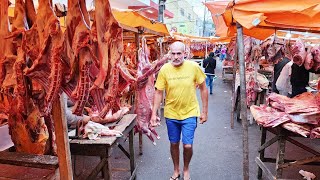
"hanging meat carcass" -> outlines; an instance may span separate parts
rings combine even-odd
[[[104,119],[112,114],[111,118],[107,118],[106,122],[111,122],[118,119],[113,117],[123,112],[127,105],[121,105],[121,97],[125,88],[137,80],[125,69],[123,64],[119,64],[123,57],[123,44],[122,29],[112,14],[109,1],[103,0],[98,0],[94,3],[96,7],[94,16],[95,20],[93,24],[92,31],[95,52],[97,53],[97,57],[99,61],[98,69],[98,72],[95,78],[93,85],[90,90],[90,94],[93,100],[92,105],[97,111],[102,119]]]
[[[315,62],[320,63],[320,50],[319,45],[317,45],[313,47],[312,46],[311,53],[313,55],[314,61],[317,61]]]
[[[136,130],[147,135],[147,136],[153,143],[155,145],[154,139],[152,135],[153,134],[159,139],[158,135],[154,128],[150,126],[150,122],[152,113],[153,101],[153,97],[155,92],[154,81],[155,79],[154,74],[158,72],[163,64],[168,60],[165,58],[163,58],[151,64],[148,58],[148,50],[146,46],[146,40],[142,38],[142,47],[138,53],[139,57],[138,62],[138,69],[137,86],[135,104],[135,111],[137,115],[137,121]],[[160,120],[160,118],[157,119]]]
[[[299,66],[303,65],[304,62],[306,58],[307,54],[306,50],[305,49],[304,43],[301,39],[297,39],[295,43],[292,48],[293,62]]]
[[[67,57],[66,56],[67,61],[65,63],[69,66],[64,66],[67,72],[67,83],[73,90],[72,94],[66,89],[64,89],[66,93],[71,99],[75,101],[75,104],[73,108],[73,113],[77,115],[82,115],[85,104],[89,98],[89,90],[91,85],[90,74],[90,70],[94,55],[91,48],[91,37],[89,20],[88,13],[85,6],[85,0],[69,0],[68,3],[67,23],[67,27],[65,35],[65,46]]]
[[[8,58],[13,64],[12,70],[13,76],[7,75],[5,81],[11,81],[14,88],[13,97],[11,100],[8,120],[9,130],[11,137],[16,149],[15,151],[39,154],[50,154],[55,153],[53,130],[52,123],[49,118],[43,117],[38,105],[32,98],[32,85],[30,80],[24,74],[24,69],[28,66],[27,57],[22,47],[23,45],[23,38],[25,34],[25,30],[28,30],[33,20],[28,18],[25,7],[33,8],[28,6],[21,0],[15,0],[15,7],[14,16],[12,24],[12,33],[8,37],[13,46],[16,50],[13,56]],[[12,85],[8,83],[2,84],[2,88],[7,88]],[[29,14],[32,14],[34,9],[28,9]],[[30,5],[31,3],[26,1],[26,3]]]
[[[8,62],[7,58],[13,56],[14,52],[13,44],[6,38],[9,34],[9,24],[8,11],[9,1],[1,1],[0,4],[0,34],[0,51],[3,53],[0,53],[0,92],[1,90],[0,97],[0,113],[2,118],[1,122],[7,121],[8,117],[8,112],[10,105],[11,96],[7,96],[9,95],[11,90],[9,89],[3,88],[3,83],[6,77],[7,71],[6,66],[6,62]],[[8,70],[12,72],[12,68]]]
[[[304,66],[306,70],[310,70],[313,66],[314,64],[314,60],[313,56],[311,52],[311,47],[309,47],[311,46],[307,47],[307,53],[306,58],[304,64]]]
[[[63,36],[58,18],[55,15],[53,11],[49,0],[40,0],[36,20],[32,27],[26,34],[25,45],[25,49],[29,56],[32,61],[32,66],[25,70],[26,75],[42,85],[46,92],[44,93],[46,94],[44,106],[42,109],[44,114],[48,114],[51,112],[51,108],[53,101],[57,96],[61,90],[62,74],[62,61],[61,57],[63,46]]]

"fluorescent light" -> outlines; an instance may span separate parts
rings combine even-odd
[[[153,13],[153,11],[151,10],[147,10],[148,13]]]
[[[286,36],[286,38],[291,38],[292,37],[291,33],[287,33]]]

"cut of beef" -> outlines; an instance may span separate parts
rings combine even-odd
[[[281,112],[271,107],[268,107],[264,105],[260,106],[252,105],[250,108],[251,114],[252,112],[253,117],[257,122],[258,124],[263,126],[266,127],[275,127],[283,123],[290,121],[290,119],[285,112]]]
[[[311,130],[310,138],[315,139],[316,138],[320,138],[320,127],[318,127]]]
[[[317,103],[316,96],[309,92],[305,92],[293,98],[289,98],[285,96],[274,93],[272,93],[268,96],[267,101],[271,106],[280,110],[284,109],[286,113],[290,114],[303,113],[320,113],[320,109]]]
[[[283,126],[282,127],[288,130],[297,134],[299,134],[304,137],[308,137],[310,134],[311,127],[307,125],[300,125],[293,123],[285,123],[281,125]]]

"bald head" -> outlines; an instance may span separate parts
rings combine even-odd
[[[175,41],[177,42],[172,43],[170,46],[171,51],[178,51],[185,52],[185,44],[179,41]]]
[[[171,63],[172,65],[177,67],[182,65],[184,61],[185,53],[185,44],[181,42],[177,42],[179,41],[172,43],[170,46],[170,53]]]

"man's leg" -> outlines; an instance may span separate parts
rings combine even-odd
[[[194,136],[195,130],[197,126],[197,117],[191,117],[184,120],[183,119],[182,134],[183,150],[184,168],[183,167],[184,178],[185,180],[189,180],[190,179],[190,175],[189,166],[192,156],[193,152],[193,147],[192,147]]]
[[[190,175],[189,166],[193,153],[193,149],[191,144],[184,144],[183,147],[183,152],[184,166],[183,170],[184,174],[184,179],[186,180],[190,179]]]
[[[168,131],[168,135],[170,142],[170,150],[173,163],[174,167],[174,171],[172,176],[170,177],[173,179],[174,179],[180,175],[179,158],[179,149],[180,141],[181,127],[181,123],[180,121],[166,118],[167,129]]]
[[[173,163],[174,167],[174,172],[172,177],[174,177],[174,178],[178,176],[180,173],[179,158],[180,150],[179,152],[179,147],[180,143],[179,142],[177,143],[170,143],[170,150]]]

